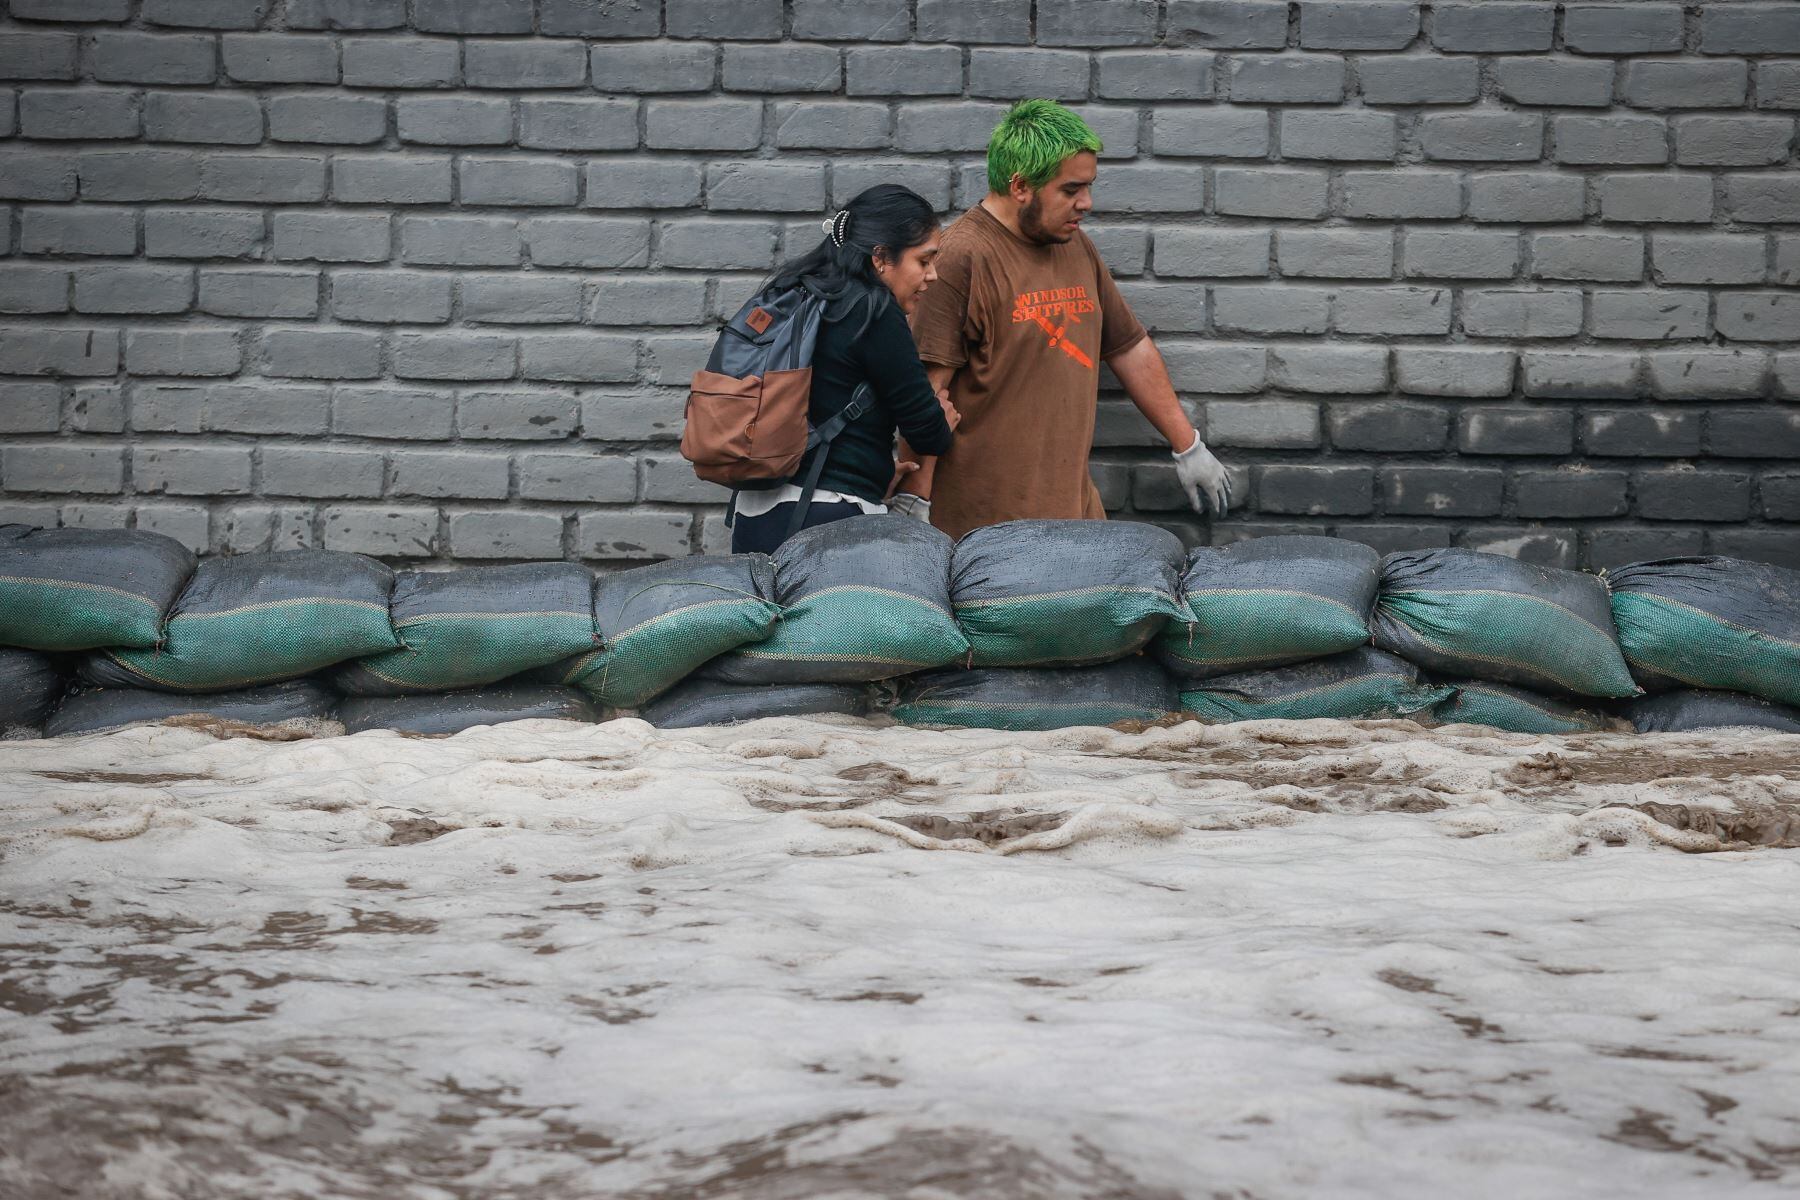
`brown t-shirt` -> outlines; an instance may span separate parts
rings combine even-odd
[[[938,459],[931,500],[932,523],[954,538],[984,525],[1025,518],[1104,519],[1105,513],[1087,471],[1097,405],[1099,363],[1137,344],[1145,335],[1085,232],[1064,244],[1041,245],[1024,240],[977,204],[943,234],[937,281],[927,289],[913,317],[913,333],[924,363],[958,367],[949,391],[962,417],[949,451]]]

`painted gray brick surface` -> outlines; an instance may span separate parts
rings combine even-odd
[[[1011,98],[1050,94],[1080,109],[1107,142],[1090,233],[1160,346],[1185,405],[1233,471],[1243,507],[1215,522],[1189,514],[1156,437],[1104,376],[1093,471],[1108,508],[1210,543],[1284,531],[1333,532],[1381,547],[1461,545],[1592,567],[1668,553],[1718,552],[1800,563],[1800,4],[1654,0],[634,0],[9,0],[0,29],[0,518],[154,529],[217,552],[326,545],[420,563],[564,556],[617,565],[722,547],[721,492],[696,482],[676,453],[687,377],[725,318],[780,256],[811,247],[819,217],[876,181],[907,182],[947,214],[980,199],[987,135]]]

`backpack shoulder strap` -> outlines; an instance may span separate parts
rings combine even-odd
[[[858,385],[844,409],[808,433],[807,446],[809,451],[816,450],[812,457],[799,499],[795,506],[786,536],[791,537],[802,528],[832,443],[852,421],[860,418],[872,405],[872,388],[865,382]]]

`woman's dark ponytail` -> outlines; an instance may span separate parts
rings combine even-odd
[[[890,261],[896,261],[904,251],[927,241],[938,225],[938,217],[924,197],[899,184],[878,184],[859,193],[839,212],[826,219],[828,231],[812,251],[782,264],[767,281],[763,291],[782,291],[803,284],[828,301],[826,320],[839,320],[862,307],[864,328],[892,302],[892,295],[875,272],[872,257],[881,248]]]

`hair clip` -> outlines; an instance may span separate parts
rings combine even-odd
[[[844,245],[849,223],[850,215],[847,210],[841,210],[832,217],[827,218],[821,222],[821,230],[833,241],[834,245],[840,248]]]

